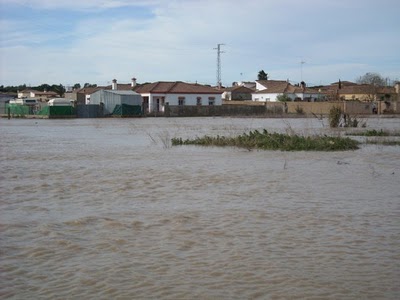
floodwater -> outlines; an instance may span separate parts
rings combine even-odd
[[[171,147],[169,142],[172,137],[194,137],[206,134],[234,135],[253,129],[266,129],[272,131],[293,131],[307,134],[332,133],[323,120],[311,119],[190,118],[142,118],[144,119],[0,120],[1,173],[0,178],[0,298],[5,299],[400,299],[400,147],[368,145],[356,151],[340,152],[307,152],[249,151],[245,149],[185,146]],[[400,129],[400,119],[367,118],[367,129]]]

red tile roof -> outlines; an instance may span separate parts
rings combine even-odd
[[[396,92],[394,87],[377,87],[372,85],[366,84],[359,84],[347,85],[343,86],[343,84],[340,90],[337,86],[339,85],[333,84],[332,85],[321,88],[325,91],[328,91],[341,94],[341,95],[350,94],[356,95],[359,94],[395,94]]]
[[[125,84],[123,84],[117,83],[117,90],[133,91],[132,90],[132,85],[131,83]],[[110,88],[111,90],[111,86],[109,86]]]
[[[88,95],[93,94],[93,93],[103,89],[107,90],[111,90],[111,86],[99,86],[95,87],[85,87],[77,90],[76,93],[79,93]]]
[[[284,81],[260,80],[259,83],[268,88],[257,92],[255,93],[257,94],[284,93],[318,93],[318,91],[314,89],[305,87],[307,88],[303,89],[302,87],[292,85],[286,81]]]
[[[161,81],[141,85],[137,85],[134,89],[134,91],[143,94],[143,93],[174,94],[222,94],[223,91],[209,86],[204,85],[187,83],[179,81],[171,82]]]
[[[31,92],[35,93],[35,95],[49,96],[58,95],[56,92],[50,91],[40,91],[32,89],[27,89],[20,92],[23,93],[31,93]]]
[[[243,86],[235,86],[231,87],[223,89],[223,91],[225,91],[230,92],[228,91],[239,93],[253,93],[254,91],[253,89]]]

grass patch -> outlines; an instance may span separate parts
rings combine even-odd
[[[228,146],[250,149],[276,150],[287,151],[335,151],[354,150],[358,149],[359,142],[349,138],[322,136],[302,136],[295,134],[294,135],[275,133],[270,133],[264,129],[262,133],[257,130],[251,131],[247,134],[245,133],[236,137],[229,137],[221,136],[213,137],[207,136],[184,140],[181,138],[173,138],[171,142],[173,146],[180,145],[223,146],[221,147]]]

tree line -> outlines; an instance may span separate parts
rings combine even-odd
[[[15,86],[7,86],[1,85],[0,88],[0,92],[5,93],[16,93],[19,91],[27,90],[27,89],[31,90],[40,91],[46,91],[50,92],[51,91],[56,93],[61,97],[63,96],[66,91],[65,87],[61,84],[57,85],[58,84],[54,84],[50,85],[46,83],[36,86],[27,86],[26,84]],[[97,84],[84,83],[84,88],[89,87],[97,87]],[[77,83],[72,86],[73,89],[80,89],[81,87],[80,83]]]

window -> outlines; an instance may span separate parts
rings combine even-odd
[[[200,106],[202,105],[202,102],[201,97],[197,97],[197,105]]]
[[[207,98],[209,99],[209,105],[211,106],[215,104],[215,97],[211,97]]]
[[[178,97],[178,105],[181,106],[185,105],[185,97]]]

